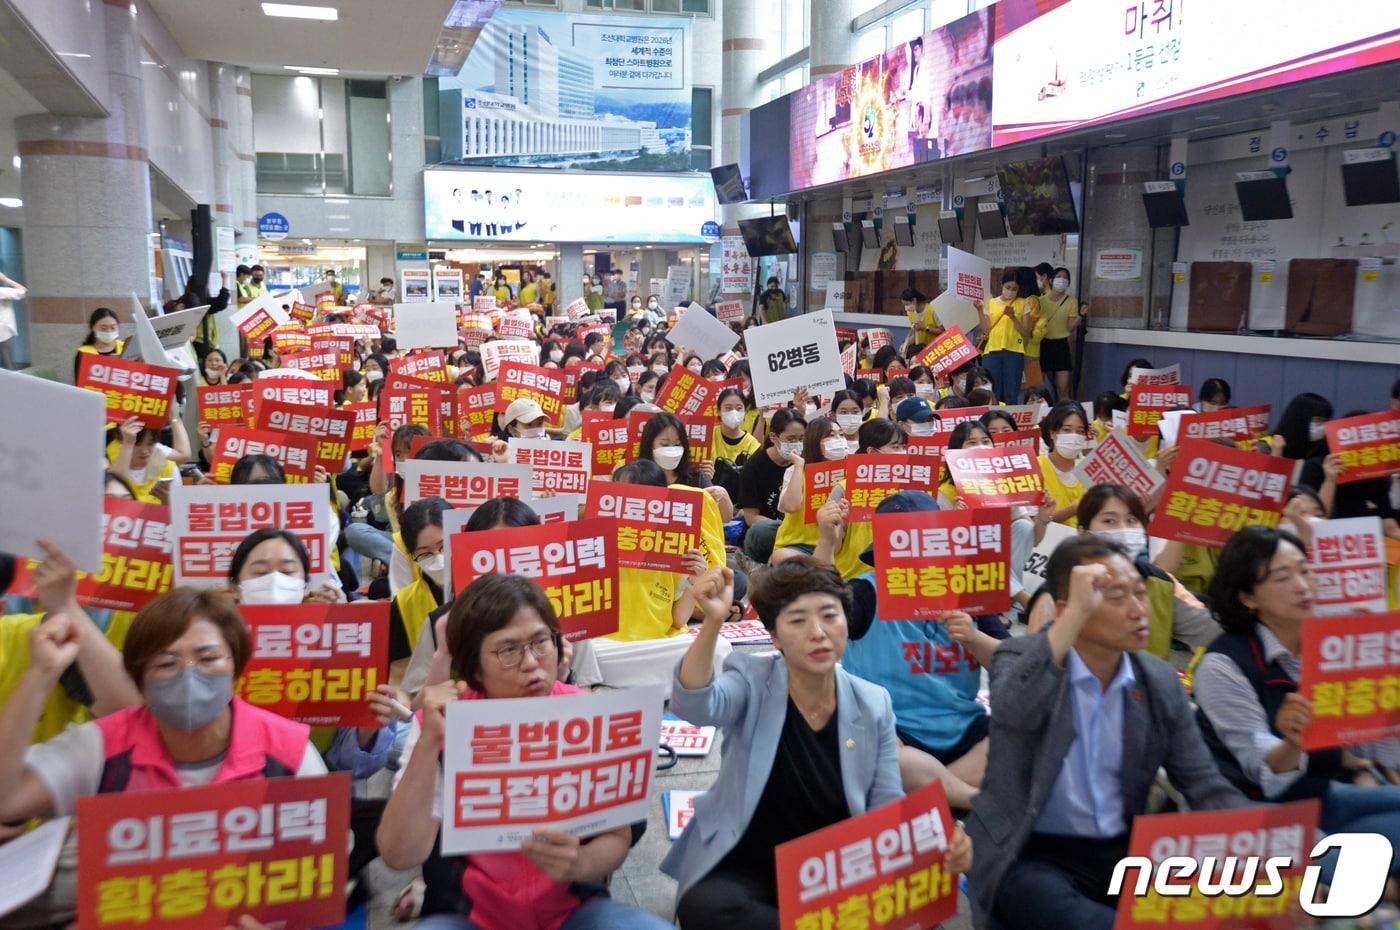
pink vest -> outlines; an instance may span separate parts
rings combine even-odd
[[[98,793],[150,790],[180,787],[178,771],[161,739],[157,722],[147,705],[136,705],[95,720],[103,735],[105,760]],[[248,704],[235,696],[231,706],[232,714],[230,744],[213,784],[294,775],[300,768],[309,739],[309,727]]]

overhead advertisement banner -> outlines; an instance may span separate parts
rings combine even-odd
[[[1112,0],[998,3],[995,53],[994,140],[998,147],[1085,125],[1127,118],[1358,68],[1400,57],[1400,4],[1348,3],[1330,7],[1311,0],[1272,0],[1268,2],[1192,3],[1188,14],[1182,2],[1123,3]]]
[[[702,225],[717,218],[713,184],[708,174],[663,176],[428,168],[424,172],[426,234],[430,240],[497,240],[575,242],[631,242],[702,243]]]
[[[681,17],[632,17],[541,12],[502,7],[487,20],[459,72],[438,78],[443,162],[479,166],[572,166],[605,170],[689,171],[691,135],[691,76],[688,70],[692,20]]]
[[[812,83],[794,93],[790,109],[791,145],[791,189],[798,190],[991,147],[992,141],[992,35],[989,11],[981,10],[897,46],[887,52]]]

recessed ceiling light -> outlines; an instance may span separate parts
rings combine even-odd
[[[64,57],[78,59],[90,59],[91,55],[87,53],[61,52],[58,53],[60,57]]]
[[[0,207],[13,208],[17,208],[22,207],[23,202],[20,198],[12,197],[0,197]]]
[[[333,68],[302,66],[283,66],[285,70],[293,71],[309,75],[339,75],[339,69]]]
[[[15,170],[19,170],[21,167],[21,158],[18,154],[12,157],[12,164]]]
[[[273,17],[280,17],[327,21],[337,21],[339,17],[338,10],[334,7],[268,2],[262,2],[261,6],[264,14]]]

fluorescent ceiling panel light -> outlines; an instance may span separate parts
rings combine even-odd
[[[13,208],[17,208],[22,207],[23,202],[20,198],[10,197],[0,197],[0,207]]]
[[[327,21],[338,21],[339,13],[335,7],[268,2],[262,2],[261,6],[264,14],[273,17],[279,17]]]
[[[283,66],[285,70],[293,71],[309,75],[339,75],[339,69],[331,68],[300,66]]]

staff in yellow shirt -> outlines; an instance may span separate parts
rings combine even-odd
[[[1018,269],[1009,268],[1003,271],[1000,296],[989,299],[985,308],[981,301],[973,301],[979,315],[980,327],[986,338],[982,364],[992,374],[995,395],[999,398],[1019,398],[1024,372],[1026,343],[1031,337],[1038,318],[1038,306],[1028,306],[1026,299],[1019,296]]]

